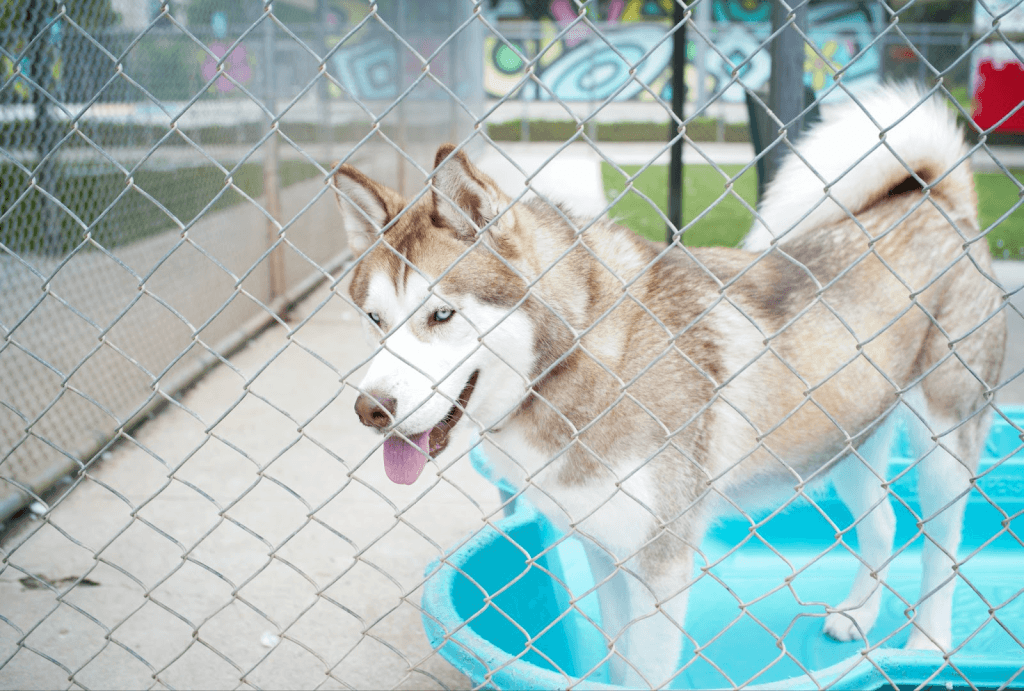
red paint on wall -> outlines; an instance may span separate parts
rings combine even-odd
[[[982,59],[978,64],[973,120],[981,127],[987,129],[993,126],[1024,101],[1024,66],[1020,62]],[[1024,107],[1020,107],[1004,122],[995,131],[1004,132],[1024,133]]]

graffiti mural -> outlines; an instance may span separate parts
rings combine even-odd
[[[538,100],[562,99],[568,101],[639,100],[670,99],[671,43],[665,36],[672,7],[672,0],[609,0],[588,12],[588,19],[600,27],[601,36],[594,36],[591,28],[580,22],[570,25],[576,18],[571,0],[552,0],[545,15],[528,24],[521,21],[509,25],[508,38],[489,37],[485,42],[484,86],[488,96]],[[816,43],[817,51],[808,46],[805,63],[806,81],[816,92],[831,84],[833,74],[844,67],[843,82],[854,88],[880,82],[881,60],[879,48],[872,48],[859,55],[872,41],[883,19],[875,4],[844,1],[813,5],[809,11],[809,37]],[[767,82],[770,72],[770,54],[760,46],[770,34],[770,3],[766,0],[714,0],[712,37],[713,49],[706,50],[707,93],[721,93],[724,101],[737,102],[744,100],[743,85],[757,90]],[[690,64],[684,77],[691,99],[696,97],[697,71]],[[533,69],[542,86],[525,79],[528,61],[536,59]],[[503,3],[501,19],[514,19],[514,3]],[[687,50],[690,61],[696,55],[696,45],[689,40]],[[630,64],[635,66],[636,79],[630,79]],[[527,36],[525,26],[534,31]]]
[[[767,0],[719,0],[713,4],[713,16],[716,21],[771,22],[771,2]]]
[[[845,68],[842,79],[849,86],[854,87],[878,85],[881,79],[881,47],[870,48],[862,56],[857,56],[875,39],[885,22],[882,8],[876,3],[835,2],[812,6],[809,11],[809,36],[817,45],[821,55],[806,47],[805,82],[817,91],[831,83],[831,78],[839,68]]]
[[[436,27],[448,25],[451,20],[445,13],[445,3],[410,3],[401,19],[389,18],[401,34],[401,41],[374,21],[364,21],[371,11],[371,6],[363,0],[333,0],[324,20],[329,31],[326,37],[326,47],[330,50],[341,44],[332,54],[329,61],[331,73],[338,81],[328,85],[328,93],[336,98],[346,94],[364,100],[393,100],[403,94],[415,76],[423,72],[423,64],[416,55],[431,56],[430,72],[439,82],[448,83],[453,72],[451,49],[442,49],[444,42],[437,37]],[[422,79],[404,98],[415,100],[447,97],[445,90],[432,79]],[[460,91],[459,85],[452,85],[453,90]],[[405,49],[404,42],[413,50]]]
[[[391,42],[379,40],[366,41],[337,52],[331,59],[331,64],[340,83],[348,93],[356,95],[362,99],[395,99],[398,95],[398,57]],[[332,84],[332,94],[341,95],[341,89]]]
[[[611,97],[621,100],[637,97],[643,90],[642,85],[654,83],[671,60],[672,52],[671,42],[663,40],[665,31],[659,27],[638,25],[629,28],[609,30],[601,41],[587,41],[552,63],[541,77],[541,81],[551,92],[566,100],[604,100]],[[631,64],[635,69],[635,79],[630,79]]]
[[[15,62],[6,55],[0,56],[0,82],[10,84],[10,88],[16,97],[27,101],[31,96],[32,89],[28,81],[18,75],[26,75],[31,74],[31,63],[28,57],[24,56],[20,58],[17,64],[20,69],[15,69]],[[50,75],[54,83],[60,83],[62,70],[62,60],[59,56],[50,66]],[[25,40],[20,40],[9,53],[13,55],[23,54],[26,44]]]
[[[343,47],[331,56],[330,65],[342,87],[330,82],[328,89],[330,96],[341,97],[344,90],[365,99],[392,99],[397,96],[398,62],[393,46],[381,40],[371,38],[371,28],[365,24],[361,24],[369,12],[369,5],[358,0],[339,0],[329,9],[324,18],[328,31],[326,42],[329,48],[344,40]]]

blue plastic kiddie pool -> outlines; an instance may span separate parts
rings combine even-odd
[[[1024,409],[1002,410],[1011,423],[996,415],[966,511],[960,556],[962,577],[954,598],[953,640],[960,647],[946,663],[937,653],[901,651],[910,631],[904,601],[915,603],[919,591],[921,538],[907,509],[893,500],[897,518],[896,548],[911,542],[892,562],[878,622],[868,634],[869,649],[862,641],[837,643],[822,632],[826,604],[835,605],[846,596],[858,564],[850,550],[836,541],[836,532],[822,512],[841,529],[850,526],[853,518],[833,496],[796,506],[758,527],[761,540],[749,540],[697,582],[691,589],[685,629],[689,636],[672,689],[726,688],[742,685],[755,689],[866,689],[925,686],[936,688],[1024,688]],[[519,498],[508,516],[477,534],[448,558],[430,565],[422,601],[424,625],[431,644],[476,685],[504,689],[612,688],[606,640],[600,630],[602,613],[589,560],[579,539],[562,535],[527,502]],[[722,556],[750,534],[750,522],[738,519],[720,523],[706,535],[701,552]],[[913,469],[894,484],[893,490],[916,512],[916,474]],[[895,443],[890,478],[912,463],[906,438],[900,435]],[[487,476],[487,460],[475,448],[472,463]],[[853,530],[843,535],[843,542],[857,549]]]

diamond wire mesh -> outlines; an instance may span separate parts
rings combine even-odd
[[[518,661],[539,660],[571,684],[607,661],[645,673],[622,656],[623,630],[646,614],[632,612],[600,636],[609,649],[589,668],[569,670],[540,643],[558,622],[528,631],[495,602],[536,569],[571,594],[569,610],[601,629],[584,600],[621,576],[604,575],[585,592],[575,592],[549,560],[572,539],[582,539],[619,574],[644,575],[580,526],[531,553],[499,521],[526,490],[501,498],[469,469],[465,451],[444,457],[419,486],[396,489],[379,470],[380,439],[356,429],[351,410],[365,366],[382,350],[416,368],[384,340],[370,351],[351,340],[362,316],[345,289],[352,273],[329,184],[340,163],[353,164],[416,202],[437,191],[426,163],[442,140],[495,159],[522,185],[459,257],[483,250],[525,283],[525,294],[501,320],[478,330],[479,348],[529,299],[549,310],[580,352],[600,363],[589,338],[624,304],[638,305],[670,338],[674,331],[631,292],[656,260],[621,282],[621,294],[581,330],[536,290],[555,266],[579,252],[614,276],[617,272],[583,237],[617,202],[632,194],[657,207],[635,184],[673,142],[648,146],[638,172],[627,173],[593,127],[627,90],[641,93],[726,184],[716,202],[735,199],[756,218],[757,210],[734,189],[743,170],[731,175],[686,132],[735,85],[760,100],[743,75],[779,32],[766,33],[746,57],[725,53],[689,12],[685,28],[730,69],[707,100],[680,120],[638,70],[681,26],[661,22],[664,38],[628,55],[594,16],[609,8],[595,1],[581,3],[547,35],[551,46],[587,39],[630,68],[628,77],[581,109],[539,76],[545,53],[505,43],[524,68],[505,95],[487,103],[480,99],[482,36],[503,40],[510,29],[481,3],[330,3],[336,23],[301,22],[289,3],[228,9],[208,27],[166,2],[133,28],[119,27],[110,2],[13,3],[2,17],[3,174],[0,399],[5,507],[32,509],[5,537],[0,586],[8,590],[0,616],[0,678],[4,686],[455,687],[470,685],[422,639],[420,595],[440,567],[422,571],[431,558],[450,566],[468,531],[486,527],[509,540],[525,566],[498,588],[459,572],[485,598],[463,627],[496,610],[522,638],[509,660],[491,665],[480,651],[464,651],[485,668],[485,686]],[[768,515],[751,516],[709,484],[709,489],[742,515],[752,535],[783,563],[790,574],[752,599],[733,593],[740,614],[708,641],[683,631],[696,663],[707,663],[731,687],[752,681],[729,671],[713,645],[746,618],[766,633],[779,656],[813,678],[814,670],[786,645],[787,635],[753,613],[759,602],[787,589],[804,605],[792,584],[873,513],[875,504],[840,527],[806,488],[811,482],[763,442],[768,430],[732,466],[765,451],[796,478],[795,492]],[[581,146],[627,181],[587,219],[553,208],[574,238],[547,266],[528,277],[481,239],[529,194],[551,203],[559,193],[537,180]],[[629,388],[666,358],[683,357],[716,390],[713,399],[673,428],[658,420],[666,439],[648,459],[668,450],[695,464],[676,439],[717,402],[756,428],[744,407],[673,342],[626,379],[602,363],[618,392],[608,409],[579,429],[536,390],[533,397],[574,430],[572,441],[538,467],[520,468],[529,485],[578,446],[610,473],[617,472],[585,436],[624,401],[656,416]],[[487,131],[488,120],[526,87],[570,118],[576,133],[525,162]],[[988,22],[958,58],[937,69],[900,24],[900,13],[879,4],[886,25],[849,63],[892,41],[908,47],[940,96],[970,119],[949,85],[975,47],[998,39],[1020,60],[1012,38],[997,22]],[[809,558],[788,556],[760,534],[787,507],[814,506],[835,534],[835,541]],[[804,384],[806,400],[842,428],[814,394],[852,362],[844,361],[818,385],[803,378],[774,343],[798,316],[765,337],[760,355],[774,355]],[[994,595],[959,576],[1018,647],[1020,632],[999,611],[1011,611],[1018,592]],[[744,272],[718,284],[718,297],[694,318],[693,327],[722,305],[744,312],[731,291]],[[822,284],[811,273],[820,304],[861,344],[869,344],[824,295],[842,276]],[[666,517],[628,485],[637,468],[615,485],[647,514],[669,524],[692,507]],[[1021,190],[1011,170],[982,135],[967,155],[984,155]],[[718,555],[705,555],[704,576],[730,589],[716,571],[747,540]],[[859,103],[840,70],[818,99],[840,94]],[[452,269],[432,277],[396,251],[395,260],[434,288]],[[1007,514],[973,480],[970,486],[1002,515],[1004,532],[1020,545]],[[912,611],[918,600],[881,579],[877,586]],[[1019,291],[1004,295],[1000,311],[1020,321]],[[919,521],[926,519],[886,483],[886,496]],[[815,57],[828,65],[830,57],[811,34],[800,32]],[[568,350],[532,377],[533,386],[568,360]],[[1019,365],[988,391],[996,394],[1020,381]],[[843,449],[871,469],[846,430]],[[911,309],[925,310],[910,285],[911,301],[880,333]],[[928,429],[933,450],[955,429]],[[689,246],[675,245],[698,267],[711,273]],[[268,334],[241,351],[237,347],[269,324]],[[869,655],[912,625],[869,644]],[[676,582],[663,600],[694,585]],[[1009,219],[1022,203],[1017,199],[998,219]],[[387,245],[381,235],[362,256]],[[450,200],[465,223],[477,222]],[[964,255],[980,239],[964,237]]]

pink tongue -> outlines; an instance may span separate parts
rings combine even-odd
[[[395,483],[408,485],[414,483],[422,472],[428,459],[430,428],[415,439],[415,446],[396,436],[392,436],[386,439],[383,446],[385,471],[389,479]]]

